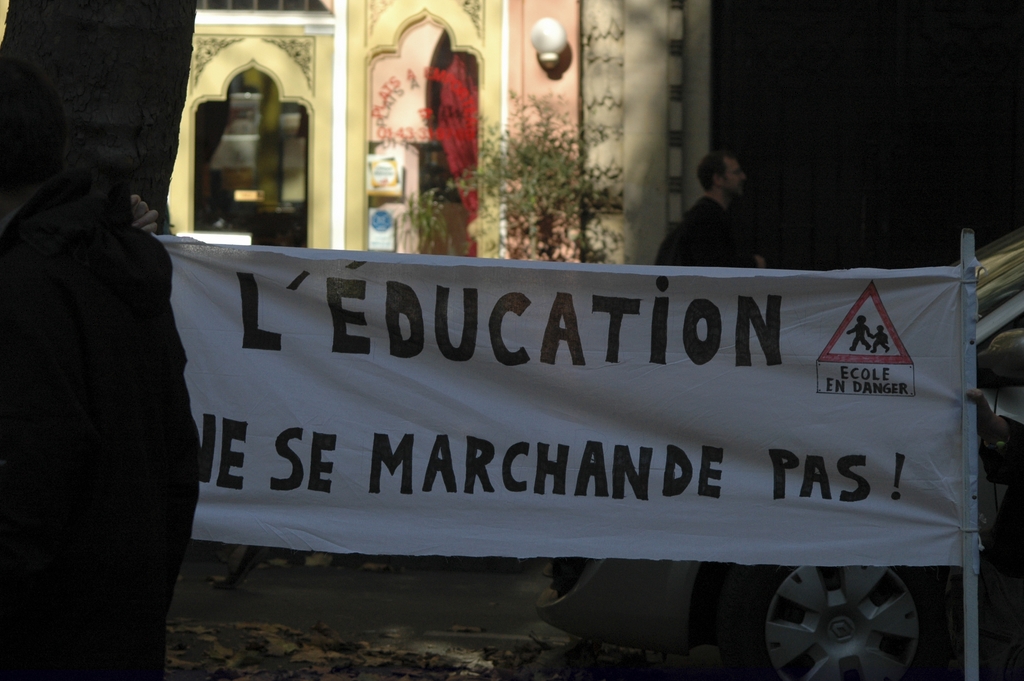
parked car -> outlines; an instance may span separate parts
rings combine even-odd
[[[572,558],[552,561],[552,585],[538,598],[537,611],[546,622],[582,638],[660,652],[686,654],[699,644],[717,645],[726,666],[773,669],[780,678],[793,681],[805,679],[896,681],[912,668],[945,669],[952,655],[945,615],[946,567],[882,567],[750,566],[710,562]],[[1024,327],[1024,293],[1024,231],[1022,227],[976,253],[983,267],[978,281],[979,321],[976,335],[979,349],[979,382],[996,410],[1024,421]],[[981,480],[979,518],[983,530],[994,521],[1001,489]]]

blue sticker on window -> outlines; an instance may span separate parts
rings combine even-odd
[[[385,210],[376,210],[371,217],[371,227],[375,230],[382,232],[391,229],[393,221],[391,214]]]

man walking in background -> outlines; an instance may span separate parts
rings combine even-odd
[[[0,669],[105,669],[104,677],[162,678],[166,613],[189,536],[198,492],[197,458],[198,440],[183,375],[185,358],[170,306],[171,262],[160,242],[133,226],[128,186],[102,187],[86,171],[63,172],[68,129],[60,97],[40,70],[22,61],[0,57],[0,355],[0,613]]]
[[[742,195],[746,176],[732,152],[722,150],[708,153],[698,165],[697,174],[705,193],[684,216],[683,224],[668,235],[659,248],[655,264],[660,265],[718,267],[766,267],[764,257],[757,254],[738,252],[733,242],[728,209],[733,200]]]

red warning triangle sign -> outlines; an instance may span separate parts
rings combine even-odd
[[[830,362],[852,364],[871,364],[912,365],[913,363],[891,321],[872,280],[845,317],[818,359],[819,362]]]

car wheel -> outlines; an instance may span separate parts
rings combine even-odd
[[[952,655],[946,624],[944,603],[945,581],[933,568],[734,566],[724,582],[719,601],[717,630],[720,652],[726,666],[771,671],[786,681],[825,680],[896,681],[915,668],[945,671]]]

